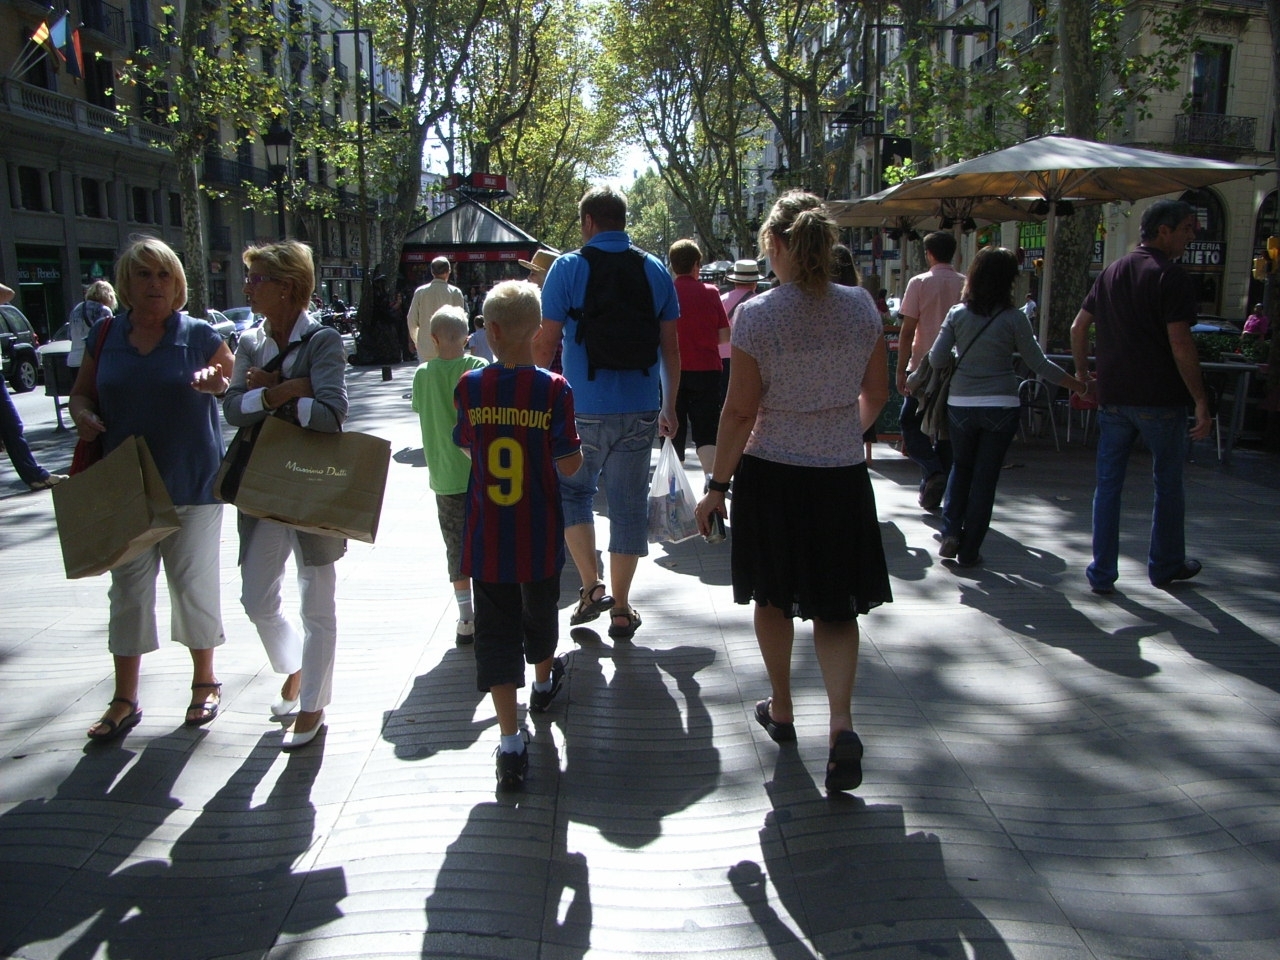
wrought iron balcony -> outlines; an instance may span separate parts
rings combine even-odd
[[[1031,45],[1041,35],[1049,31],[1044,17],[1036,20],[1010,38],[1011,45],[1016,49],[1021,50]]]
[[[81,13],[85,28],[93,30],[120,46],[125,45],[125,18],[121,9],[100,0],[82,0]]]
[[[1242,151],[1255,150],[1257,118],[1204,113],[1178,114],[1175,118],[1175,142],[1182,145]]]
[[[210,225],[209,230],[209,242],[211,251],[224,252],[232,252],[231,228],[225,225]]]
[[[995,46],[971,61],[970,66],[971,72],[982,72],[994,69],[997,61],[998,54],[998,50]]]

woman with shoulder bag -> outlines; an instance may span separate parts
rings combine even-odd
[[[247,272],[244,290],[249,307],[266,318],[260,327],[241,337],[224,406],[227,422],[242,428],[276,415],[312,431],[339,432],[349,409],[344,377],[347,361],[341,334],[311,318],[306,311],[314,285],[313,255],[310,247],[294,240],[251,247],[242,255]],[[313,741],[324,721],[324,707],[330,702],[337,636],[335,563],[346,551],[346,540],[302,532],[281,523],[252,517],[238,513],[243,607],[259,633],[274,671],[285,676],[279,699],[270,709],[279,718],[300,711],[281,748],[290,751]],[[285,564],[291,554],[295,560],[301,598],[302,634],[282,613],[281,592]]]
[[[67,365],[74,375],[82,362],[85,346],[85,340],[90,330],[97,321],[113,314],[117,305],[117,297],[111,284],[105,280],[96,280],[86,288],[83,301],[71,310],[68,319],[68,333],[71,346],[67,356]]]
[[[211,489],[223,451],[215,397],[226,389],[233,362],[229,349],[210,325],[180,312],[187,299],[186,277],[176,253],[159,239],[144,237],[135,240],[118,258],[116,286],[124,313],[98,321],[85,339],[85,353],[68,404],[81,441],[101,439],[104,456],[133,435],[144,438],[181,521],[181,529],[110,572],[108,646],[114,658],[115,689],[106,714],[87,730],[90,740],[113,741],[138,724],[142,716],[138,701],[141,656],[159,647],[155,610],[157,573],[163,560],[171,601],[171,638],[189,648],[193,664],[192,698],[184,721],[189,727],[207,723],[218,715],[221,688],[213,669],[214,649],[225,641],[220,608],[219,554],[223,512]]]
[[[1017,430],[1020,405],[1018,394],[1019,379],[1013,370],[1014,353],[1040,377],[1083,394],[1087,385],[1046,358],[1035,339],[1027,316],[1013,305],[1012,288],[1018,274],[1017,256],[1009,249],[988,247],[978,251],[969,270],[961,302],[950,310],[928,355],[931,366],[943,367],[955,347],[958,356],[950,384],[947,418],[953,461],[944,497],[940,557],[955,560],[960,567],[973,567],[983,562],[979,550],[990,525],[996,487],[1006,452]]]

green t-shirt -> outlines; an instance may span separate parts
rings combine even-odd
[[[429,472],[430,487],[437,494],[450,495],[461,494],[467,491],[471,467],[471,460],[453,441],[453,431],[457,416],[454,404],[454,390],[463,373],[486,366],[486,361],[482,357],[464,356],[456,359],[433,359],[419,366],[414,375],[412,391],[412,408],[419,415],[424,454]]]

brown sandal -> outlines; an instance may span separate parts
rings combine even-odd
[[[120,738],[139,723],[142,718],[142,712],[138,707],[137,702],[126,698],[116,697],[109,702],[108,713],[112,704],[119,702],[129,704],[132,711],[119,721],[113,720],[105,714],[94,726],[106,726],[107,730],[101,733],[95,733],[91,730],[87,735],[89,739],[98,742],[107,742]]]
[[[604,612],[613,606],[613,598],[608,594],[606,586],[603,580],[598,580],[588,588],[580,588],[580,601],[570,618],[570,625],[577,625],[595,620]],[[598,590],[600,594],[598,599],[591,599],[596,596]]]
[[[185,726],[193,727],[205,725],[210,722],[218,715],[220,703],[221,682],[211,683],[193,683],[190,688],[194,691],[201,689],[213,689],[213,693],[205,696],[202,700],[194,702],[189,705],[184,723]],[[194,718],[190,715],[193,710],[199,711],[198,715]]]

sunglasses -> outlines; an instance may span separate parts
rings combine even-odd
[[[245,285],[257,285],[266,282],[276,282],[278,278],[260,274],[251,274],[246,275]]]

